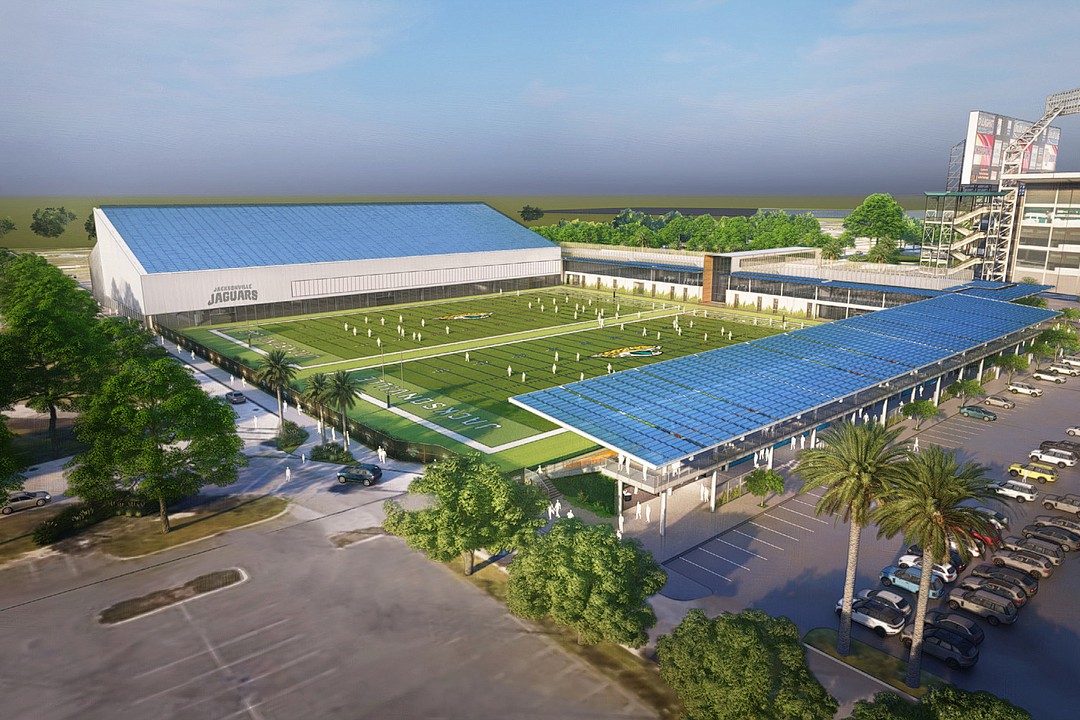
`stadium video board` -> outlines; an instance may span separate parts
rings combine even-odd
[[[1035,123],[983,111],[973,111],[970,115],[965,144],[961,184],[985,184],[998,182],[1004,153],[1010,141],[1026,132]],[[1060,137],[1060,128],[1049,126],[1036,140],[1024,155],[1022,166],[1022,172],[1053,172],[1056,167],[1057,154]]]

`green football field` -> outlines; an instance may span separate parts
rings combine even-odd
[[[782,332],[778,320],[657,300],[559,288],[262,322],[216,326],[184,331],[196,341],[254,367],[269,349],[283,348],[300,368],[295,388],[302,391],[307,376],[347,369],[361,384],[362,398],[350,415],[366,424],[407,439],[440,444],[459,451],[471,447],[499,459],[507,467],[531,466],[591,449],[592,443],[508,402],[508,397]]]

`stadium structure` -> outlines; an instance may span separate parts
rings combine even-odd
[[[561,260],[559,247],[483,203],[377,203],[365,204],[149,206],[104,206],[94,210],[98,239],[89,259],[94,295],[106,311],[173,328],[281,317],[550,286],[561,283]]]

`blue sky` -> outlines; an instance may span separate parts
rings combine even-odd
[[[963,137],[968,111],[980,109],[1032,119],[1040,115],[1046,94],[1080,86],[1080,2],[1041,0],[1020,13],[1016,2],[933,0],[774,0],[557,1],[269,0],[37,0],[5,3],[0,34],[0,195],[73,194],[744,194],[917,193],[942,187],[949,147]],[[1063,131],[1058,170],[1080,170],[1080,124],[1075,116],[1057,122]]]

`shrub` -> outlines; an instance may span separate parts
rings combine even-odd
[[[33,531],[32,538],[36,545],[41,546],[52,544],[78,532],[83,529],[105,520],[114,515],[117,511],[111,503],[93,503],[81,502],[66,508],[55,516],[43,522]]]
[[[344,448],[343,445],[335,443],[328,443],[314,447],[311,453],[311,459],[315,461],[328,462],[342,464],[352,464],[356,462],[350,451]]]
[[[279,449],[290,451],[302,444],[307,440],[309,434],[307,430],[290,421],[286,420],[284,424],[284,429],[280,437],[276,442]]]

